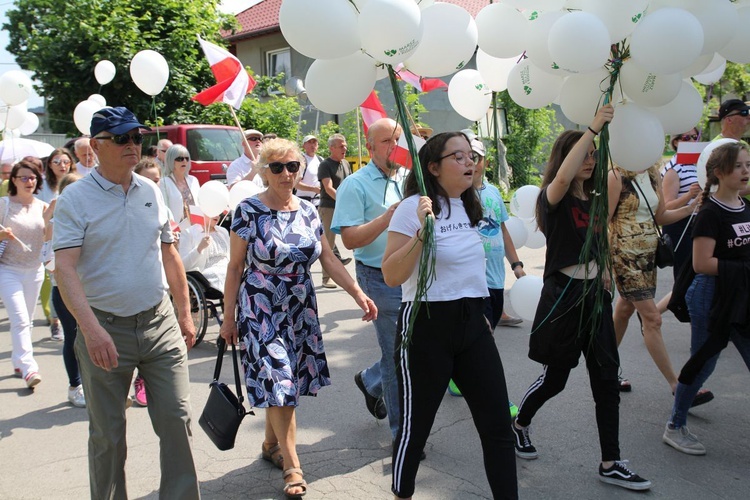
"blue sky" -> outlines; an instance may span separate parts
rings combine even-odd
[[[17,70],[21,68],[15,63],[14,56],[6,51],[6,46],[8,45],[9,39],[7,32],[0,30],[0,74],[4,73],[10,70]],[[223,11],[231,13],[237,13],[259,2],[261,0],[223,0],[221,7]],[[6,21],[6,12],[13,8],[13,2],[9,0],[0,0],[0,25]],[[43,98],[34,92],[28,103],[29,109],[43,105]]]

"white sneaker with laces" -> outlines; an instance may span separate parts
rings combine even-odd
[[[706,451],[705,447],[698,439],[695,435],[690,432],[687,426],[683,426],[679,428],[672,428],[669,423],[667,423],[663,437],[663,442],[684,453],[691,455],[705,455]]]
[[[80,408],[86,407],[86,402],[82,385],[76,386],[78,387],[68,389],[68,401],[74,406]]]

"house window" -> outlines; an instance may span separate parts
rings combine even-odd
[[[283,80],[280,82],[282,86],[291,75],[291,61],[290,48],[280,49],[281,50],[268,51],[266,54],[266,64],[267,76],[274,77],[280,73],[284,73]]]

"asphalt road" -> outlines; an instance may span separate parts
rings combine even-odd
[[[660,499],[750,499],[750,374],[732,345],[725,352],[707,385],[716,395],[716,400],[691,412],[689,427],[709,449],[705,457],[686,456],[660,442],[672,400],[669,387],[649,357],[634,319],[620,350],[624,373],[633,383],[633,392],[621,397],[621,450],[634,470],[654,483],[650,492],[634,493],[597,481],[599,453],[592,398],[583,365],[572,373],[566,390],[542,409],[533,422],[532,439],[539,451],[539,460],[517,462],[520,496],[527,499],[614,499],[638,497]],[[323,389],[317,398],[304,398],[298,412],[298,450],[309,487],[309,499],[351,499],[390,498],[390,434],[385,421],[375,421],[365,410],[363,399],[353,382],[354,374],[374,361],[379,354],[373,326],[362,323],[354,302],[342,291],[318,288],[319,308],[333,385]],[[49,340],[49,329],[37,319],[33,334],[34,349],[44,381],[32,392],[12,374],[10,339],[5,311],[0,312],[0,499],[76,499],[88,497],[86,411],[67,404],[67,381],[61,355],[62,343]],[[263,410],[245,419],[234,450],[223,452],[216,450],[196,423],[205,402],[214,361],[217,326],[212,323],[204,343],[190,352],[191,391],[194,414],[194,453],[205,499],[283,499],[281,473],[258,457],[263,434]],[[464,400],[446,394],[432,430],[417,479],[416,499],[461,500],[492,498],[483,471],[480,443]],[[135,406],[128,410],[128,490],[131,498],[157,498],[159,479],[158,443],[145,408]],[[527,358],[529,321],[518,327],[496,329],[495,336],[503,360],[511,398],[518,403],[529,384],[540,374],[541,366]],[[670,355],[677,370],[688,357],[690,328],[665,314],[663,332]],[[542,275],[543,251],[523,249],[519,252],[528,273]],[[671,272],[660,272],[659,297],[670,286]],[[314,266],[314,279],[320,284],[319,266]],[[513,275],[508,273],[508,287],[512,286]]]

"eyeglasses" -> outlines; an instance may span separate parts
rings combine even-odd
[[[273,162],[268,164],[269,170],[274,174],[280,174],[285,167],[289,173],[296,173],[299,171],[301,163],[298,161],[291,161],[286,163],[278,162]]]
[[[183,162],[190,161],[190,158],[188,157],[181,156],[175,158],[175,162]]]
[[[587,153],[585,157],[585,159],[592,159],[596,160],[596,156],[598,151],[599,150],[595,149],[592,151]]]
[[[700,138],[698,134],[684,134],[679,137],[679,141],[696,141]]]
[[[37,182],[37,178],[34,176],[14,176],[15,179],[19,179],[21,182],[26,183],[33,181],[33,182]]]
[[[137,133],[132,135],[126,134],[122,134],[110,136],[94,137],[94,139],[103,140],[109,140],[113,141],[117,145],[127,145],[131,140],[135,145],[139,145],[143,143],[144,139],[144,135]]]
[[[251,137],[248,137],[247,140],[253,142],[261,142],[262,140],[262,138],[260,137],[255,136]]]
[[[50,162],[54,165],[70,165],[72,162],[68,159],[55,159]]]
[[[726,118],[733,116],[740,116],[747,117],[750,113],[750,109],[744,109],[734,113],[732,113],[725,116],[725,118]]]
[[[446,158],[453,156],[456,162],[462,165],[466,165],[466,160],[470,159],[473,164],[476,164],[479,159],[479,155],[475,152],[468,153],[461,151],[456,151],[446,155],[439,158],[437,161],[441,161]]]

